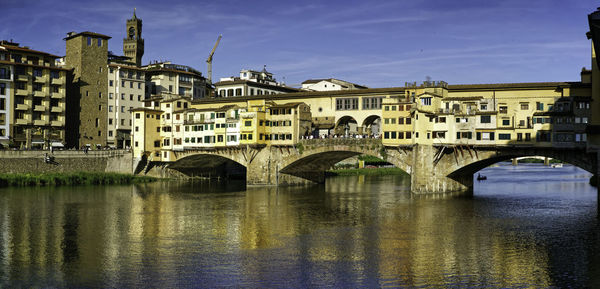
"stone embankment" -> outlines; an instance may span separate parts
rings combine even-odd
[[[130,174],[133,172],[132,161],[132,153],[125,150],[87,151],[88,152],[67,150],[54,152],[37,150],[30,151],[14,150],[2,150],[0,153],[0,173],[51,173],[94,172],[109,172]]]

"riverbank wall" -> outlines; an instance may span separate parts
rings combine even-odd
[[[124,150],[86,151],[88,152],[67,150],[50,152],[51,151],[22,151],[4,150],[0,152],[0,173],[55,173],[94,172],[109,172],[131,174],[133,173],[132,158],[132,153]]]

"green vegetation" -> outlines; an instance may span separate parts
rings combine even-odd
[[[71,185],[96,185],[119,184],[126,184],[152,182],[157,180],[156,178],[147,176],[139,176],[128,174],[89,172],[79,172],[77,173],[53,173],[31,174],[0,174],[0,186],[48,186]]]
[[[299,154],[302,154],[304,149],[304,147],[302,143],[298,143],[295,145],[297,150]]]
[[[326,172],[326,175],[333,176],[340,176],[363,175],[406,175],[408,174],[399,168],[364,168],[362,169],[342,169],[330,170]]]
[[[385,161],[381,159],[374,156],[368,155],[362,155],[358,157],[358,159],[363,161],[367,163],[385,163]]]

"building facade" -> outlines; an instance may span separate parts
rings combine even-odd
[[[110,63],[108,66],[108,74],[107,127],[107,146],[117,148],[124,148],[131,147],[131,136],[132,122],[130,109],[142,107],[145,96],[145,90],[146,86],[145,79],[145,70],[135,66],[123,64]]]
[[[142,20],[136,17],[136,13],[134,8],[133,18],[127,20],[126,25],[126,36],[123,40],[123,51],[124,55],[130,59],[135,66],[142,66],[142,57],[144,53],[144,40],[142,37]]]
[[[72,74],[68,89],[67,140],[70,147],[86,147],[95,148],[107,146],[108,118],[108,97],[107,93],[108,81],[107,73],[108,53],[108,40],[112,37],[92,32],[84,32],[78,33],[70,32],[65,39],[66,43],[65,68],[70,69]]]
[[[363,89],[367,89],[368,87],[341,80],[333,78],[327,79],[312,79],[302,82],[301,87],[302,90],[311,91],[331,91],[342,90]]]
[[[65,141],[65,113],[66,105],[65,100],[67,71],[55,65],[58,56],[20,46],[16,43],[3,40],[0,44],[0,143],[4,146],[9,146],[28,149],[37,148],[62,147]]]
[[[209,91],[207,82],[200,72],[189,66],[173,64],[169,62],[155,62],[141,68],[145,70],[146,80],[146,98],[150,98],[155,96],[159,96],[163,94],[171,94],[188,97],[195,100],[207,97]]]
[[[216,97],[236,97],[243,96],[266,95],[272,95],[276,94],[297,92],[299,90],[297,89],[285,86],[283,83],[277,82],[272,73],[271,74],[264,67],[262,71],[248,70],[240,70],[240,77],[235,77],[221,78],[219,82],[215,83]]]

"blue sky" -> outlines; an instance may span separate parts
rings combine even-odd
[[[132,16],[133,8],[137,7],[137,16],[143,19],[143,37],[145,41],[144,65],[153,60],[168,60],[206,72],[206,59],[219,34],[224,34],[213,60],[213,79],[237,75],[240,69],[262,69],[263,65],[279,80],[290,84],[298,84],[307,79],[333,77],[372,87],[403,86],[406,81],[422,81],[428,76],[435,80],[444,80],[451,84],[559,81],[577,81],[582,67],[590,67],[590,45],[584,34],[588,30],[587,17],[600,3],[589,0],[521,0],[491,1],[471,0],[460,1],[440,0],[352,1],[176,1],[74,1],[0,0],[3,12],[0,39],[10,39],[35,49],[63,56],[65,49],[63,39],[68,31],[92,31],[112,36],[108,49],[122,55],[122,39],[125,35],[125,21]]]

